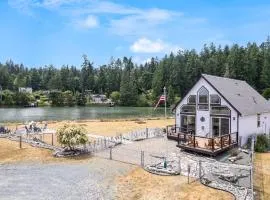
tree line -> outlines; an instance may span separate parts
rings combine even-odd
[[[202,73],[244,80],[246,81],[260,93],[264,94],[266,98],[270,98],[270,38],[268,37],[266,41],[260,44],[254,43],[249,43],[243,46],[236,44],[230,46],[226,45],[223,47],[212,44],[204,46],[201,51],[191,50],[180,51],[176,54],[165,55],[162,59],[153,58],[147,63],[138,65],[130,58],[125,57],[111,60],[108,64],[97,67],[96,68],[86,55],[83,55],[81,67],[64,65],[60,69],[52,65],[35,68],[31,68],[27,67],[22,64],[15,64],[11,59],[4,63],[0,64],[0,84],[3,90],[2,94],[5,100],[1,104],[7,104],[10,100],[12,92],[15,97],[19,87],[31,87],[35,91],[56,91],[58,95],[67,96],[72,106],[76,101],[78,105],[86,105],[85,95],[90,92],[93,93],[103,93],[112,98],[117,104],[125,106],[149,106],[155,104],[159,96],[163,91],[163,87],[166,86],[168,93],[168,103],[173,104],[182,97],[200,77]],[[54,100],[56,94],[52,93],[49,97],[50,102]],[[63,105],[63,99],[58,99],[56,105]],[[18,100],[13,99],[14,104],[19,104]]]

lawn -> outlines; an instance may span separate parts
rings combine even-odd
[[[118,190],[117,199],[122,200],[143,200],[147,199],[164,200],[173,200],[177,199],[194,200],[231,200],[235,198],[232,195],[226,192],[221,191],[209,188],[201,184],[197,181],[189,184],[187,182],[187,177],[181,176],[160,176],[151,174],[147,172],[140,168],[131,171],[128,175],[117,178],[117,188]]]
[[[254,189],[256,193],[256,199],[265,200],[269,200],[270,198],[270,153],[256,153],[255,160],[255,164],[254,162],[255,167],[254,180]]]

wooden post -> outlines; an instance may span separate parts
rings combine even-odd
[[[220,139],[221,145],[221,150],[223,147],[223,137],[222,135]]]
[[[229,134],[229,147],[231,144],[231,134]]]
[[[146,137],[148,140],[148,128],[146,128]]]
[[[52,132],[52,140],[51,141],[53,146],[54,144],[54,134]]]
[[[22,147],[22,136],[20,134],[19,139],[19,146],[21,150]]]
[[[214,152],[214,140],[215,139],[211,138],[212,142],[212,152]]]
[[[193,135],[193,145],[195,149],[196,144],[194,143],[196,142],[195,139],[195,135]]]
[[[112,160],[112,147],[110,147],[110,160]]]
[[[178,133],[178,146],[180,143],[180,133]]]
[[[178,159],[179,173],[180,176],[181,174],[181,159],[179,155]]]

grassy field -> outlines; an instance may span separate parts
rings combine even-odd
[[[130,200],[143,200],[147,199],[164,200],[184,199],[187,200],[230,200],[234,199],[232,195],[228,193],[212,189],[202,185],[198,181],[188,184],[187,181],[187,177],[181,176],[159,176],[151,174],[147,172],[140,168],[137,168],[129,173],[127,176],[120,177],[117,179],[118,199],[121,200],[129,199]]]
[[[269,200],[270,198],[270,153],[256,153],[255,162],[254,184],[254,190],[255,188],[257,198],[255,199],[265,200]]]

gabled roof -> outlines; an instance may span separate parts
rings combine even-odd
[[[223,98],[242,115],[253,115],[259,113],[261,113],[270,112],[270,103],[246,82],[244,81],[233,79],[215,76],[204,74],[202,74],[202,78],[204,78]]]

